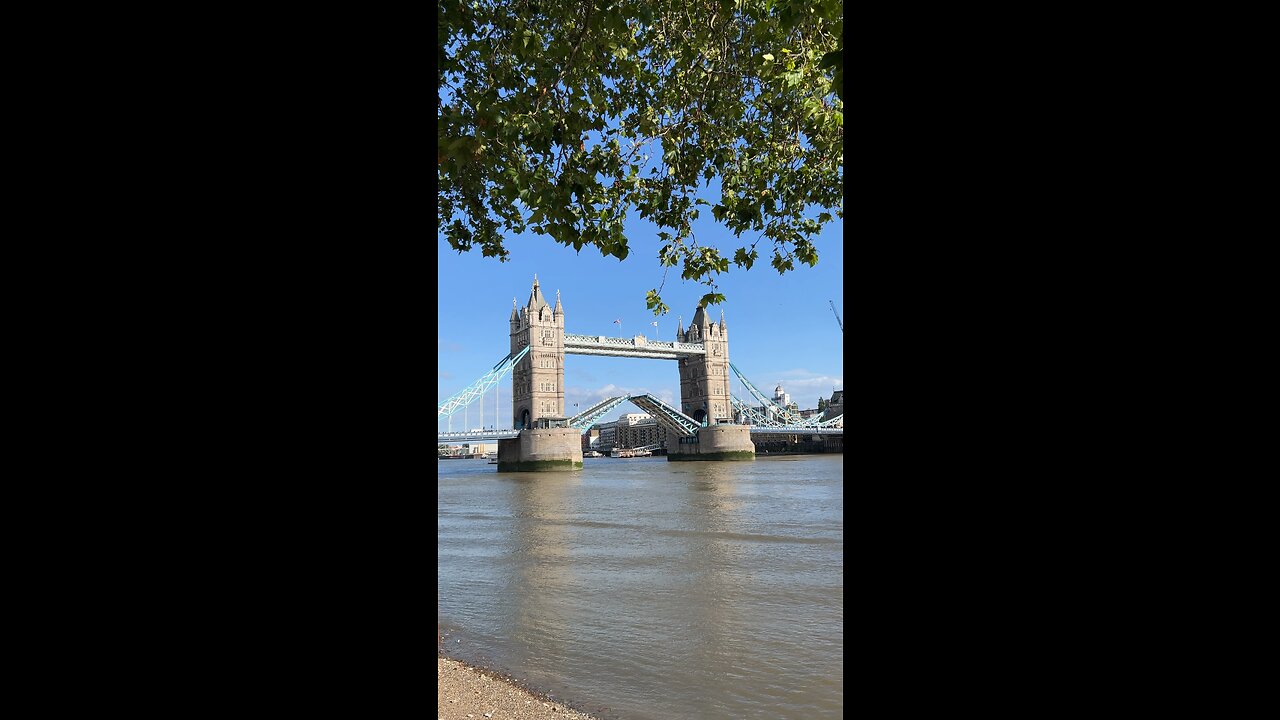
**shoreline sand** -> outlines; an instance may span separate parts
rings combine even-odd
[[[599,720],[595,716],[589,715],[521,686],[511,678],[489,669],[481,668],[438,654],[438,720]]]

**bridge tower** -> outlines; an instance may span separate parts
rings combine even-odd
[[[678,326],[677,341],[691,343],[703,343],[707,353],[701,356],[685,357],[678,360],[681,389],[681,411],[698,421],[713,425],[718,421],[732,422],[733,415],[730,400],[729,361],[728,352],[727,329],[722,310],[720,323],[709,320],[703,307],[699,305],[687,331]]]
[[[522,429],[535,427],[536,420],[549,417],[564,418],[564,311],[557,291],[557,302],[553,308],[546,302],[535,274],[531,294],[525,308],[516,308],[514,299],[510,322],[510,350],[515,353],[528,344],[531,350],[512,370],[513,428]]]
[[[499,441],[497,471],[514,472],[581,469],[583,464],[579,429],[571,427],[541,427],[538,421],[545,418],[564,418],[564,313],[558,294],[554,309],[545,301],[535,274],[530,299],[524,308],[513,307],[510,319],[510,347],[514,353],[528,345],[531,350],[512,370],[513,427],[520,430],[518,437]]]

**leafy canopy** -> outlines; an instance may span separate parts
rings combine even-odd
[[[733,251],[732,264],[749,270],[764,251],[779,274],[819,260],[812,239],[832,217],[827,208],[842,216],[843,158],[842,1],[834,0],[444,0],[439,4],[438,125],[439,224],[450,245],[461,253],[478,247],[484,256],[508,260],[503,234],[533,231],[579,251],[588,245],[622,260],[630,253],[622,222],[631,208],[661,229],[660,266],[682,268],[682,278],[710,286],[702,305],[723,302],[714,280],[732,261],[718,249],[698,242],[691,227],[703,207],[744,242]],[[646,304],[657,315],[667,312],[658,288],[649,290]]]

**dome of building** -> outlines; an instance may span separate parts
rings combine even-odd
[[[775,393],[779,394],[783,393],[783,388],[781,384],[778,384],[776,388],[775,389]]]

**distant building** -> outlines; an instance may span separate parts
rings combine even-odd
[[[598,451],[600,443],[600,431],[597,427],[593,427],[582,435],[582,450],[586,452],[594,450]]]
[[[825,415],[825,419],[830,419],[840,415],[844,414],[844,391],[837,390],[832,393],[831,399],[828,402]]]
[[[754,406],[748,406],[749,410],[771,422],[779,421],[777,407],[784,408],[803,419],[818,417],[825,418],[824,411],[815,408],[807,409],[801,409],[797,404],[779,383],[775,388],[775,394],[770,405]],[[734,420],[741,424],[753,424],[754,420],[735,409]]]
[[[453,457],[474,457],[482,455],[486,453],[497,451],[497,443],[469,443],[458,445],[448,445],[443,449],[438,449],[438,457],[448,456]]]
[[[791,401],[790,395],[783,390],[783,386],[779,383],[775,389],[775,395],[773,399],[774,403],[782,407],[786,407],[792,404]]]
[[[785,392],[782,385],[778,384],[775,389],[775,394],[772,400],[772,405],[767,407],[763,406],[751,409],[772,421],[778,421],[778,414],[775,407],[781,407],[794,412],[799,412],[798,404],[794,402],[789,394]]]
[[[594,426],[596,432],[598,432],[598,439],[595,449],[601,452],[607,452],[613,449],[616,443],[617,431],[617,421],[599,424]]]
[[[656,444],[666,447],[668,431],[651,418],[631,425],[618,425],[617,432],[616,447],[623,448],[633,448]]]
[[[665,442],[666,432],[646,413],[624,413],[615,421],[594,425],[593,432],[598,432],[598,439],[592,448],[601,452],[608,452],[615,448],[623,448],[638,447],[656,442]],[[650,438],[642,442],[638,440]]]

